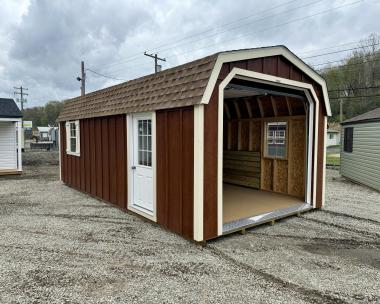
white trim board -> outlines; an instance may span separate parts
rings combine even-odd
[[[274,46],[270,47],[253,49],[232,51],[221,53],[218,56],[201,101],[201,104],[208,104],[213,90],[222,67],[223,63],[259,58],[281,55],[318,83],[321,85],[323,93],[325,106],[326,106],[327,116],[332,116],[326,83],[324,79],[309,66],[284,46]]]
[[[313,207],[316,207],[316,187],[317,169],[312,172],[311,159],[314,161],[314,168],[317,168],[318,134],[319,101],[312,85],[305,83],[260,73],[238,68],[233,68],[231,71],[220,84],[218,90],[218,144],[217,187],[218,191],[217,198],[217,220],[218,236],[223,235],[223,148],[223,112],[224,90],[230,81],[235,77],[257,82],[265,83],[277,86],[297,89],[304,92],[310,105],[309,133],[308,152],[307,188],[306,203],[310,204],[313,203]],[[311,192],[313,192],[313,197],[311,200]],[[313,155],[312,150],[314,153],[314,160],[312,157]],[[313,185],[311,185],[311,180],[313,180]]]
[[[193,209],[194,207],[193,216],[193,237],[195,241],[203,241],[203,237],[204,195],[204,127],[204,105],[195,105],[194,108],[194,198]]]

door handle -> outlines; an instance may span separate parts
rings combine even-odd
[[[134,170],[136,169],[136,166],[132,166],[131,169]]]

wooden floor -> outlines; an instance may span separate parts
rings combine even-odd
[[[223,184],[223,222],[226,223],[240,219],[263,214],[279,209],[287,208],[305,202],[300,198],[287,195],[259,190],[227,184]]]

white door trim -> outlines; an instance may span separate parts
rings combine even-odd
[[[127,209],[144,217],[155,222],[157,221],[157,212],[156,201],[157,195],[156,180],[157,182],[156,173],[156,133],[156,112],[144,112],[146,113],[126,114],[127,121],[126,125],[127,129],[127,169],[128,187],[127,191],[128,195],[128,200]],[[146,210],[140,209],[133,205],[132,199],[133,197],[133,172],[132,168],[133,164],[134,142],[133,123],[133,117],[143,117],[150,116],[152,120],[152,159],[153,181],[153,212],[151,213],[147,212]]]
[[[217,187],[218,191],[217,200],[217,220],[218,236],[222,235],[223,231],[223,155],[223,111],[224,89],[234,77],[270,84],[282,87],[286,87],[300,90],[304,92],[310,104],[309,132],[308,155],[308,173],[306,202],[316,207],[316,193],[317,163],[318,133],[319,101],[312,85],[305,83],[265,74],[238,68],[233,68],[223,81],[219,84],[218,105],[218,164],[217,169],[218,183]],[[312,170],[311,161],[313,155],[312,151],[314,151],[314,170]],[[314,189],[313,194],[313,198],[310,202],[312,189]],[[313,187],[311,184],[310,180],[313,180]],[[313,178],[310,177],[312,173]],[[313,128],[315,122],[315,128]]]

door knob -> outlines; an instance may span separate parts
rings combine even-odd
[[[132,166],[131,169],[134,170],[136,169],[136,166]]]

